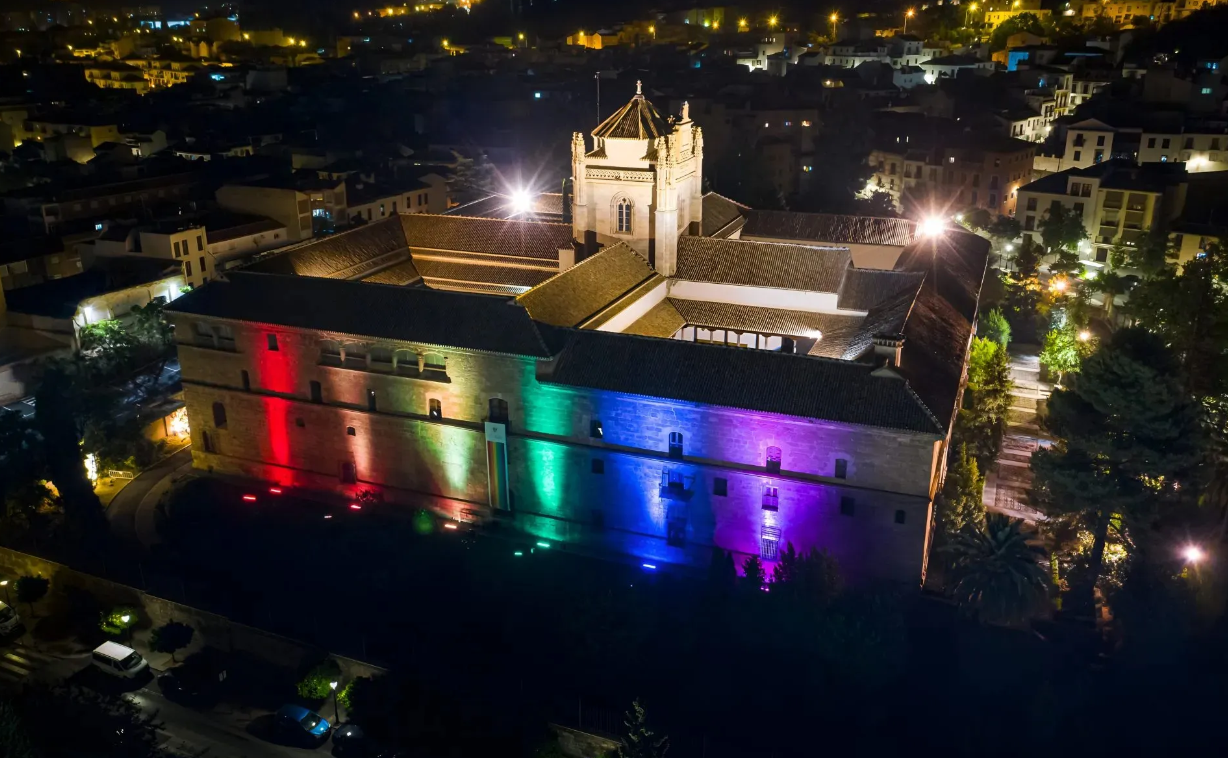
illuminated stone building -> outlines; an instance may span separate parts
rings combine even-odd
[[[554,199],[529,203],[510,219],[500,203],[474,204],[492,217],[406,214],[285,249],[183,296],[172,304],[197,468],[351,496],[373,490],[392,507],[424,504],[462,522],[496,520],[525,535],[664,564],[706,565],[713,545],[772,563],[787,544],[829,549],[851,578],[880,577],[916,584],[924,578],[938,491],[989,251],[983,239],[960,232],[920,239],[912,222],[753,210],[714,194],[698,195],[702,134],[685,116],[669,120],[639,96],[596,131],[592,149],[575,137],[576,192],[570,213]],[[631,232],[620,234],[618,205],[629,197]],[[642,140],[634,150],[613,140]]]

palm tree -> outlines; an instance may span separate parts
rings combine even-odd
[[[1013,624],[1025,622],[1039,613],[1047,603],[1049,583],[1045,566],[1046,551],[1040,546],[1029,544],[1027,535],[1021,529],[1022,522],[1003,515],[988,514],[983,527],[966,529],[958,534],[942,549],[950,563],[950,586],[954,597],[961,608],[985,623]]]
[[[1111,322],[1115,296],[1125,293],[1129,287],[1130,280],[1114,271],[1110,270],[1103,272],[1097,277],[1092,286],[1103,294],[1103,305],[1105,312],[1105,318]]]

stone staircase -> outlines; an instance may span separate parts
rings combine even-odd
[[[1008,424],[999,458],[987,473],[983,498],[987,510],[1002,513],[1031,522],[1043,520],[1043,515],[1031,504],[1029,495],[1032,479],[1030,464],[1032,453],[1053,443],[1041,431],[1038,419],[1051,392],[1051,385],[1041,381],[1037,348],[1029,345],[1012,345],[1010,349],[1011,359],[1011,376],[1014,383],[1011,406],[1008,412]]]

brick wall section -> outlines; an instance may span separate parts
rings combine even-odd
[[[302,487],[344,492],[377,488],[391,501],[421,502],[420,492],[459,502],[436,501],[435,508],[460,518],[485,515],[487,499],[486,443],[483,427],[491,397],[507,401],[509,477],[516,528],[545,539],[573,542],[662,562],[707,563],[713,543],[742,554],[759,553],[764,525],[780,529],[781,549],[790,540],[800,549],[816,546],[831,550],[851,576],[880,576],[912,583],[922,578],[939,439],[930,436],[572,388],[540,382],[535,360],[405,343],[387,347],[440,354],[446,358],[448,383],[319,364],[321,340],[356,341],[351,337],[235,323],[235,352],[181,344],[180,352],[196,467]],[[683,476],[687,490],[679,497],[662,497],[661,482],[666,470]],[[666,539],[669,519],[685,519],[685,545],[669,545]],[[782,473],[769,475],[764,469],[768,446],[782,448]],[[685,460],[667,458],[669,433],[683,433]],[[180,340],[193,341],[195,317],[175,316]],[[359,482],[351,487],[340,483],[342,462],[353,463]],[[762,509],[765,487],[777,487],[778,511]],[[225,406],[226,428],[213,427],[213,403]],[[440,401],[443,419],[428,418],[429,401]],[[836,459],[847,460],[847,479],[835,479]],[[310,401],[312,381],[320,382],[321,404]],[[841,498],[853,498],[853,515],[841,514]],[[602,438],[590,437],[592,420],[600,420]],[[726,481],[727,495],[715,495],[718,478]],[[268,334],[276,334],[278,350],[268,350]],[[368,410],[368,391],[374,391],[376,412]],[[247,371],[250,390],[243,390],[242,371]]]

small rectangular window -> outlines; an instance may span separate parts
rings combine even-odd
[[[432,398],[428,400],[429,414],[430,418],[438,419],[442,418],[441,400]]]
[[[354,463],[347,461],[343,461],[340,465],[340,477],[341,483],[348,484],[354,484],[357,480]]]
[[[356,436],[356,431],[354,427],[350,426],[346,428],[346,432],[347,436]]]
[[[183,262],[184,268],[185,276],[190,277],[192,276],[192,262],[189,260]]]
[[[295,424],[297,428],[305,428],[305,422],[303,418],[297,417],[295,420]]]
[[[777,560],[780,537],[780,531],[779,527],[764,526],[762,530],[761,539],[761,549],[760,558],[763,560],[772,561]]]
[[[207,273],[206,260],[204,256],[200,256],[198,260],[200,273],[203,275]]]
[[[590,438],[600,439],[603,438],[603,426],[601,421],[597,419],[590,420]]]
[[[368,389],[367,394],[367,404],[369,412],[375,412],[377,409],[377,400],[376,391],[373,389]]]
[[[241,379],[242,387],[244,391],[250,391],[250,378],[248,370],[241,370]]]
[[[204,248],[202,235],[197,235],[196,238],[197,247],[197,251],[203,251]]]
[[[840,502],[840,514],[846,516],[853,516],[855,511],[855,500],[851,497],[841,497]]]
[[[604,460],[600,459],[591,459],[591,472],[594,474],[604,474]]]
[[[767,448],[766,463],[766,470],[770,473],[779,473],[781,470],[781,465],[782,453],[780,447],[770,446]]]
[[[682,459],[684,450],[683,443],[683,435],[679,432],[670,432],[668,440],[668,454],[670,458],[677,459]]]
[[[835,478],[842,479],[847,478],[848,461],[845,459],[837,459],[835,463]]]
[[[266,338],[267,340],[267,349],[270,351],[279,351],[278,339],[276,334],[268,334]]]
[[[320,381],[310,381],[310,394],[311,402],[316,403],[322,403],[322,389]]]
[[[714,478],[713,494],[716,496],[727,496],[727,478]]]
[[[896,510],[894,516],[894,522],[897,524],[904,524],[906,520],[906,512],[903,510]]]

